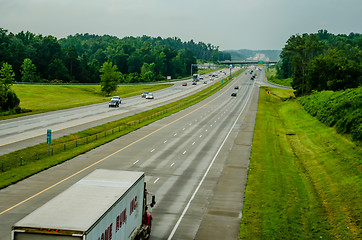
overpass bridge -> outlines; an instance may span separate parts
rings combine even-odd
[[[222,64],[226,64],[228,65],[233,64],[250,65],[256,65],[258,64],[269,65],[267,66],[275,64],[279,61],[265,61],[249,60],[233,60],[231,61],[227,60],[225,61],[221,61],[218,63]]]

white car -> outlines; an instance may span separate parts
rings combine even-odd
[[[121,98],[118,96],[113,96],[111,99],[111,101],[114,100],[118,101],[119,104],[121,104]]]
[[[148,93],[145,98],[148,99],[154,99],[153,93]]]

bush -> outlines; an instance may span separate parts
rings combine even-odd
[[[308,96],[300,98],[300,102],[307,112],[329,126],[335,126],[338,132],[349,134],[351,134],[353,139],[360,141],[362,140],[362,87],[350,89],[335,92],[329,91],[316,92]]]
[[[15,109],[13,108],[19,107],[20,100],[15,93],[16,92],[10,91],[12,90],[8,90],[3,93],[1,93],[2,97],[1,95],[0,102],[0,106],[1,110],[6,111],[10,110],[11,109]]]

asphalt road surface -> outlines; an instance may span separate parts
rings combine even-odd
[[[147,100],[138,96],[123,99],[119,108],[108,108],[108,102],[80,107],[45,113],[0,121],[0,155],[7,153],[43,142],[46,142],[46,135],[47,129],[52,129],[52,140],[62,136],[73,133],[111,121],[156,107],[179,99],[201,90],[207,86],[220,80],[226,76],[220,73],[218,78],[211,81],[207,79],[208,84],[203,84],[202,80],[196,86],[191,84],[191,80],[181,82],[177,82],[171,87],[154,92],[155,99],[151,99]],[[188,82],[188,86],[182,86],[182,82]],[[234,72],[239,69],[233,69]]]
[[[10,229],[13,224],[95,169],[99,168],[125,170],[144,171],[149,191],[156,195],[157,204],[153,209],[153,223],[151,239],[236,239],[240,224],[243,196],[246,180],[258,98],[259,88],[264,74],[260,71],[253,82],[246,72],[213,96],[189,108],[154,123],[59,165],[42,172],[0,191],[0,239],[10,239]],[[231,92],[237,92],[237,97],[231,97]],[[233,89],[237,84],[238,90]]]

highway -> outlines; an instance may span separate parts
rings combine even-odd
[[[221,239],[236,239],[241,217],[243,190],[247,175],[247,171],[259,91],[259,85],[263,85],[264,73],[260,71],[255,80],[250,80],[250,74],[244,73],[223,89],[211,97],[189,108],[154,123],[59,165],[42,172],[0,191],[0,239],[10,239],[10,226],[95,169],[99,168],[138,171],[144,171],[149,191],[156,195],[156,205],[153,209],[153,222],[151,239],[211,239],[202,232],[212,233],[214,229],[225,236],[231,234],[230,238],[226,237]],[[231,175],[226,174],[230,166],[244,180],[236,182],[227,181],[224,187],[220,186],[223,178],[231,179]],[[220,229],[202,221],[211,215],[224,220],[218,223]],[[233,230],[226,233],[224,228],[228,220],[233,223]],[[218,199],[222,199],[222,206],[213,204]],[[237,97],[231,97],[231,92],[237,92]],[[230,190],[231,185],[235,187],[240,191]],[[235,85],[239,86],[238,90],[233,89]]]
[[[138,96],[123,99],[119,108],[108,108],[108,102],[80,107],[45,113],[28,116],[12,119],[0,121],[0,155],[5,154],[10,152],[46,141],[46,133],[47,129],[52,129],[52,139],[76,132],[111,121],[143,111],[174,101],[201,90],[207,86],[222,79],[226,75],[220,74],[219,78],[212,81],[208,80],[208,84],[204,84],[201,80],[196,86],[191,84],[191,79],[186,81],[174,83],[172,87],[155,92],[155,99],[147,100]],[[183,82],[188,82],[188,86],[182,86]],[[237,70],[233,68],[233,73]]]

